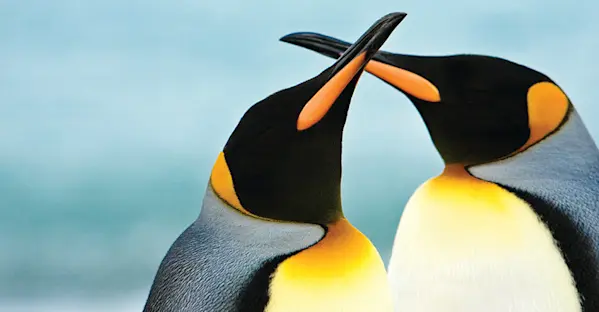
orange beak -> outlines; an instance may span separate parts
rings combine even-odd
[[[441,98],[438,88],[426,78],[404,69],[394,66],[382,61],[383,57],[379,51],[368,63],[365,70],[391,85],[416,98],[430,102],[440,102]],[[339,58],[349,45],[348,43],[335,38],[329,37],[321,34],[304,32],[305,33],[296,33],[285,36],[280,40],[282,41],[303,47],[333,58]]]
[[[302,131],[308,129],[320,121],[327,113],[342,93],[352,81],[357,82],[356,77],[361,75],[368,63],[396,27],[405,17],[406,13],[391,13],[381,18],[352,45],[342,54],[334,65],[327,71],[331,70],[330,78],[325,83],[306,104],[300,113],[297,122],[297,130]]]

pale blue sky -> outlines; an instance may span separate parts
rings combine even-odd
[[[384,50],[419,54],[482,53],[504,57],[535,68],[551,76],[567,91],[595,138],[599,137],[598,74],[599,37],[598,2],[589,0],[574,2],[532,0],[485,2],[471,0],[439,1],[362,1],[315,0],[311,1],[165,1],[0,0],[0,249],[0,301],[47,297],[94,298],[132,293],[132,302],[142,302],[159,260],[178,233],[196,217],[212,162],[243,112],[255,102],[276,91],[312,77],[333,62],[323,56],[277,41],[282,35],[298,31],[317,31],[352,42],[379,17],[395,10],[409,13],[385,45]],[[386,258],[402,207],[415,187],[442,167],[417,112],[401,94],[366,74],[356,91],[345,133],[343,193],[347,217],[374,240]]]

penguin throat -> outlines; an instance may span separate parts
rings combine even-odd
[[[304,311],[346,311],[350,312],[375,311],[392,311],[392,301],[386,275],[384,264],[378,252],[368,238],[348,222],[344,217],[327,226],[327,232],[321,241],[282,262],[273,275],[270,291],[271,295],[269,303],[265,311],[271,312]]]
[[[464,165],[460,164],[447,164],[444,169],[441,175],[445,177],[460,178],[466,179],[470,178],[471,179],[475,179],[466,169]]]
[[[359,271],[362,265],[363,255],[371,254],[372,250],[372,245],[369,240],[346,219],[343,218],[327,226],[327,232],[323,239],[313,246],[301,252],[287,260],[281,268],[290,274],[289,276],[295,279],[303,279],[305,274],[313,274],[320,278],[329,279],[333,279],[350,271],[354,270]],[[355,255],[351,257],[347,257],[348,254]]]

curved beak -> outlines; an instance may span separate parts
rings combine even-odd
[[[326,82],[307,103],[302,110],[297,121],[297,129],[301,131],[309,128],[322,119],[343,91],[355,78],[361,74],[368,63],[375,55],[396,27],[405,17],[406,13],[391,13],[381,18],[377,21],[351,46],[348,44],[335,58],[339,59],[326,71],[330,73]],[[290,39],[290,36],[286,36],[280,40]]]
[[[377,51],[365,68],[366,71],[374,75],[387,83],[412,96],[428,102],[437,102],[441,101],[439,91],[435,85],[425,78],[415,73],[399,67],[393,60],[401,56],[383,51]],[[342,57],[350,45],[349,43],[336,38],[313,32],[297,32],[285,36],[280,39],[281,41],[305,48],[335,59]]]
[[[345,41],[319,33],[311,32],[297,32],[286,35],[279,40],[288,43],[308,49],[332,58],[337,59],[352,45]]]

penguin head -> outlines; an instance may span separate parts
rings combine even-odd
[[[567,118],[571,104],[564,92],[547,76],[532,69],[504,59],[481,55],[420,56],[397,54],[379,51],[365,69],[402,92],[412,101],[424,120],[435,146],[446,164],[474,165],[493,162],[520,152],[537,143],[558,129]],[[347,43],[334,38],[314,33],[297,33],[283,37],[284,41],[310,49],[330,57],[336,57],[346,49]]]
[[[271,220],[323,224],[329,224],[342,217],[340,194],[341,170],[341,149],[342,134],[352,95],[360,75],[368,62],[404,17],[405,13],[394,13],[382,17],[341,56],[337,62],[316,76],[295,86],[277,92],[258,102],[247,110],[229,138],[212,171],[210,182],[216,194],[228,204],[244,213]]]

